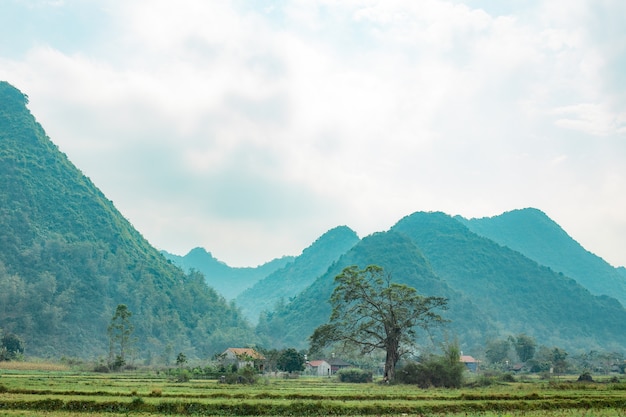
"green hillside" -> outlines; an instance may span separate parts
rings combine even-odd
[[[407,234],[424,253],[436,273],[452,287],[474,300],[480,300],[480,309],[496,321],[502,335],[524,333],[534,336],[540,343],[572,349],[591,349],[622,350],[626,344],[626,311],[615,299],[604,296],[595,296],[571,278],[540,265],[519,253],[472,232],[460,222],[443,213],[416,213],[399,221],[392,229]]]
[[[566,233],[561,227],[540,210],[528,208],[529,209],[515,210],[493,217],[467,220],[458,217],[469,229],[478,234],[517,251],[541,264],[576,280],[593,294],[600,295],[608,295],[617,299],[626,307],[626,279],[620,274],[619,270],[610,265],[601,258],[586,250]]]
[[[205,277],[207,284],[228,300],[233,300],[245,290],[251,287],[259,281],[292,262],[294,258],[290,256],[285,256],[271,261],[256,267],[231,267],[215,258],[213,255],[202,248],[194,248],[184,256],[179,256],[171,254],[165,251],[161,251],[165,257],[187,272],[194,270],[202,273]]]
[[[401,220],[389,231],[366,237],[345,254],[322,275],[290,302],[279,306],[276,310],[262,315],[257,330],[261,339],[273,341],[276,347],[289,346],[305,347],[308,337],[317,326],[326,322],[330,313],[328,299],[333,290],[334,278],[345,266],[377,264],[389,271],[397,281],[414,287],[423,295],[445,296],[449,299],[449,310],[444,314],[451,322],[435,338],[440,341],[457,338],[465,351],[482,351],[489,340],[524,333],[534,337],[540,345],[558,346],[571,351],[623,351],[626,344],[626,311],[617,300],[606,296],[595,296],[574,280],[534,261],[513,250],[473,233],[462,222],[442,213],[416,213]]]
[[[273,310],[277,303],[284,303],[302,291],[327,270],[330,265],[359,241],[357,234],[347,226],[340,226],[328,231],[302,252],[293,262],[274,272],[237,297],[236,302],[241,308],[245,316],[252,322],[257,323],[260,312]]]
[[[169,262],[138,233],[103,194],[54,145],[27,109],[28,98],[6,82],[0,82],[0,329],[16,334],[24,340],[27,354],[48,357],[72,356],[92,358],[108,352],[107,327],[118,304],[126,304],[133,314],[137,358],[160,360],[172,352],[183,351],[189,356],[205,357],[233,343],[249,342],[253,336],[238,311],[229,305],[213,290],[206,286],[201,275],[184,273]]]
[[[260,336],[272,341],[276,347],[291,346],[306,347],[308,342],[307,338],[317,326],[327,321],[330,315],[330,305],[328,301],[334,288],[334,279],[346,266],[357,265],[362,268],[368,265],[375,264],[381,266],[392,275],[393,280],[416,288],[422,296],[443,296],[449,298],[450,309],[443,314],[452,322],[440,331],[441,341],[445,334],[457,334],[463,331],[466,336],[465,340],[461,340],[462,346],[472,346],[480,342],[485,335],[496,335],[491,318],[481,313],[480,309],[467,298],[451,288],[434,273],[429,263],[415,245],[404,235],[393,232],[381,232],[364,238],[347,252],[322,275],[289,303],[281,306],[275,311],[262,315],[257,330]],[[430,340],[427,338],[421,341],[430,346]]]

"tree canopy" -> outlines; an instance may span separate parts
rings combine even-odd
[[[392,282],[391,275],[386,273],[380,266],[371,265],[362,270],[355,266],[346,267],[335,279],[336,285],[330,300],[332,309],[329,323],[319,326],[310,338],[312,352],[333,343],[341,343],[347,346],[358,346],[364,355],[378,349],[386,351],[385,370],[385,377],[392,381],[395,374],[395,366],[402,355],[410,351],[415,345],[418,328],[426,330],[431,326],[446,321],[434,310],[447,308],[447,299],[440,297],[425,297],[417,293],[416,289],[403,284]]]
[[[296,372],[304,370],[305,362],[304,356],[293,348],[288,348],[283,350],[278,358],[277,363],[278,368],[283,371],[290,372]]]

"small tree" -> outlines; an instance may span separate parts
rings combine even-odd
[[[305,366],[305,360],[304,355],[300,353],[293,348],[289,348],[282,351],[277,361],[277,367],[281,370],[287,372],[296,372],[303,371]]]
[[[181,352],[177,355],[176,362],[177,366],[181,368],[184,366],[187,361],[187,359],[186,355],[182,352]]]
[[[391,282],[391,276],[378,266],[371,265],[360,271],[357,266],[346,267],[335,279],[336,285],[330,300],[332,307],[330,322],[317,328],[310,339],[312,351],[318,351],[323,347],[332,343],[339,342],[351,346],[359,346],[362,354],[367,354],[377,349],[383,349],[386,353],[384,373],[387,380],[393,380],[395,375],[395,367],[401,356],[413,348],[417,334],[417,328],[427,329],[432,325],[440,324],[445,320],[433,310],[447,308],[447,299],[440,297],[426,297],[419,295],[415,289],[406,285]]]
[[[14,360],[19,358],[24,352],[24,348],[22,340],[16,335],[11,333],[7,333],[2,336],[0,348],[0,360]]]
[[[536,344],[535,340],[531,337],[525,334],[519,334],[518,336],[512,339],[513,345],[518,356],[521,362],[526,362],[532,359],[534,356],[536,348]]]
[[[114,369],[118,369],[122,367],[126,364],[126,356],[131,348],[132,338],[131,338],[134,328],[130,320],[132,314],[125,304],[119,304],[108,328],[109,342],[109,366]]]
[[[502,340],[492,340],[487,343],[485,354],[490,363],[496,365],[500,365],[504,364],[506,360],[508,360],[511,342],[507,339]]]
[[[554,368],[554,372],[558,374],[566,372],[568,367],[567,359],[568,353],[563,349],[556,347],[552,348],[552,363]]]

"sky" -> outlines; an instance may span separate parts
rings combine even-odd
[[[29,108],[58,148],[111,199],[120,211],[156,248],[180,255],[200,246],[231,266],[255,266],[284,255],[297,255],[330,228],[345,224],[362,236],[388,229],[405,216],[417,211],[439,211],[468,218],[492,216],[514,209],[534,207],[545,212],[584,247],[615,266],[626,265],[626,2],[619,0],[473,0],[297,0],[289,1],[215,0],[0,0],[0,76],[29,96]]]

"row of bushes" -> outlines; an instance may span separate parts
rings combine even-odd
[[[419,402],[412,404],[392,402],[363,403],[354,404],[323,401],[295,401],[287,403],[281,402],[276,403],[244,402],[212,404],[175,401],[171,402],[149,403],[138,397],[129,402],[110,401],[104,402],[73,400],[47,399],[36,401],[0,401],[0,410],[15,410],[89,412],[113,412],[118,413],[137,412],[171,414],[224,415],[232,416],[255,415],[386,415],[406,413],[417,414],[502,411],[529,410],[582,409],[604,409],[608,408],[623,409],[626,405],[626,399],[616,398],[600,398],[573,400],[553,400],[483,401],[476,401],[430,404]]]

